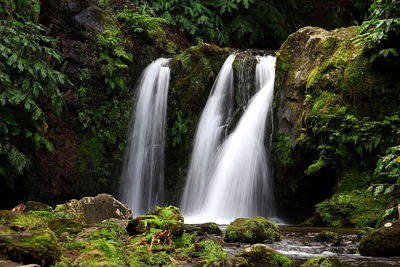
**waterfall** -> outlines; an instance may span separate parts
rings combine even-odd
[[[137,214],[143,214],[151,210],[157,205],[162,205],[164,200],[164,141],[167,106],[167,99],[170,76],[170,70],[168,66],[170,59],[160,58],[151,63],[144,71],[137,89],[137,95],[134,110],[132,117],[133,122],[128,137],[128,145],[125,156],[121,179],[120,198],[125,203]]]
[[[192,220],[197,222],[204,221],[212,221],[220,223],[227,223],[238,217],[250,217],[260,215],[267,217],[273,217],[275,213],[271,170],[269,160],[270,140],[265,140],[268,121],[271,121],[271,108],[272,104],[275,74],[275,57],[269,56],[265,57],[257,57],[256,78],[256,84],[258,91],[251,99],[246,109],[235,129],[217,151],[216,157],[214,157],[215,164],[210,175],[209,184],[205,193],[202,197],[203,201],[199,212]]]
[[[209,181],[210,174],[209,172],[213,163],[214,156],[218,147],[222,141],[225,127],[227,122],[232,114],[233,106],[233,73],[232,64],[236,55],[230,55],[224,63],[215,81],[209,97],[200,119],[196,133],[193,151],[190,165],[185,187],[181,203],[181,207],[184,214],[187,215],[194,211],[199,210],[203,203]]]

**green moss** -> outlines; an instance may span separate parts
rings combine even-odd
[[[281,134],[277,134],[273,136],[273,145],[272,152],[274,156],[274,160],[278,162],[284,166],[292,166],[294,163],[294,159],[293,159],[289,141],[290,141],[290,137]]]
[[[178,208],[171,206],[167,207],[157,207],[146,215],[134,218],[133,220],[130,220],[126,229],[129,235],[145,234],[157,231],[167,231],[175,236],[179,236],[183,234],[184,230],[183,216],[180,213]]]
[[[341,242],[342,240],[342,236],[337,233],[329,231],[323,231],[325,232],[318,233],[315,237],[314,239],[319,242],[328,242],[332,243],[337,242]]]
[[[77,233],[81,231],[86,227],[77,221],[65,218],[55,218],[57,219],[50,220],[48,223],[50,229],[55,232],[57,236],[58,236],[65,232],[70,233]]]
[[[198,257],[204,259],[209,263],[217,259],[224,258],[228,253],[224,251],[221,245],[221,244],[214,240],[210,239],[205,239],[207,240],[203,240],[198,243],[194,244],[192,248],[192,251],[189,253],[191,257]]]
[[[122,247],[119,246],[120,244],[112,242],[113,241],[103,239],[94,240],[88,241],[85,245],[85,247],[82,252],[79,256],[73,263],[74,266],[109,266],[124,265],[125,263],[123,257],[124,253]]]
[[[235,255],[236,256],[245,258],[248,262],[249,266],[265,266],[288,267],[292,266],[293,262],[287,257],[267,246],[262,244],[256,244]]]
[[[323,225],[335,227],[342,227],[355,226],[359,227],[368,226],[375,226],[378,217],[386,208],[386,206],[389,201],[389,197],[382,194],[375,197],[373,193],[362,190],[354,190],[354,191],[338,193],[334,195],[329,199],[322,202],[317,205],[314,217]]]
[[[54,263],[60,257],[61,253],[57,238],[53,232],[48,230],[40,230],[22,234],[17,233],[10,235],[0,237],[0,250],[12,260],[27,263],[35,263],[47,265]]]
[[[13,229],[22,230],[30,230],[47,229],[47,227],[44,223],[44,220],[38,216],[29,214],[22,214],[5,210],[1,210],[3,211],[0,211],[0,224],[2,224]]]
[[[330,256],[326,257],[317,257],[309,259],[306,263],[303,264],[299,267],[342,267],[342,265],[339,260],[336,257]]]
[[[226,231],[225,241],[232,242],[238,242],[253,243],[262,242],[266,240],[278,241],[282,239],[282,235],[279,230],[278,226],[264,218],[260,216],[249,219],[239,218],[233,221],[228,227]]]
[[[101,224],[101,228],[97,231],[93,232],[89,237],[89,239],[93,240],[102,239],[114,241],[116,241],[120,240],[121,236],[125,235],[127,234],[126,229],[122,227],[116,223],[109,221],[107,221]]]

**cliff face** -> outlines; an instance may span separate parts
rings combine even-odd
[[[320,28],[306,27],[292,34],[277,52],[277,73],[275,101],[274,167],[277,195],[279,196],[280,209],[286,215],[291,214],[296,217],[296,210],[305,215],[313,210],[314,204],[328,197],[335,191],[345,191],[365,187],[375,179],[373,175],[378,155],[384,152],[386,148],[399,142],[398,135],[399,125],[399,81],[392,71],[370,63],[369,58],[357,43],[357,27],[351,27],[327,31]]]

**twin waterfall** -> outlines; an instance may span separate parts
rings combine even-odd
[[[234,71],[232,66],[236,56],[231,54],[223,65],[214,84],[198,125],[189,169],[181,204],[181,209],[187,223],[198,223],[211,221],[219,223],[228,223],[238,217],[251,217],[259,215],[269,218],[275,217],[275,211],[270,158],[272,127],[272,104],[275,74],[275,58],[271,56],[256,56],[255,80],[245,80],[246,88],[239,88],[240,94],[248,88],[247,84],[254,84],[256,94],[246,103],[247,99],[244,100],[245,111],[231,133],[227,135],[230,124],[234,121]],[[135,214],[143,214],[164,203],[164,145],[167,99],[170,75],[169,59],[160,58],[147,67],[139,84],[134,113],[134,121],[130,135],[122,173],[122,181],[120,193],[121,200],[129,205]],[[243,80],[243,75],[238,78]]]

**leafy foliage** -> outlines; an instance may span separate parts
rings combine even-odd
[[[374,0],[374,1],[370,8],[370,15],[369,20],[365,21],[362,26],[361,35],[357,38],[357,42],[362,45],[373,54],[371,60],[374,60],[378,58],[384,58],[399,57],[399,49],[400,41],[399,43],[400,31],[400,2],[396,0]]]
[[[22,175],[30,165],[30,154],[33,149],[44,147],[51,151],[53,147],[46,137],[48,127],[43,109],[48,107],[57,114],[61,112],[64,104],[61,94],[57,86],[65,82],[65,77],[53,67],[55,63],[61,62],[62,57],[53,47],[57,44],[56,40],[46,35],[47,28],[31,20],[37,17],[39,9],[39,1],[7,1],[0,4],[0,10],[4,10],[8,17],[0,19],[0,31],[1,35],[0,46],[0,176],[8,177],[6,181],[9,186],[13,186],[13,179],[9,178],[14,175]]]
[[[185,32],[198,41],[216,42],[221,45],[225,45],[235,43],[236,45],[247,46],[255,45],[269,37],[273,40],[282,41],[290,32],[294,30],[292,22],[294,17],[289,12],[297,9],[297,2],[303,2],[305,1],[288,0],[284,1],[276,0],[269,1],[253,0],[219,0],[213,1],[193,0],[185,0],[181,1],[173,0],[152,0],[142,1],[136,0],[135,2],[139,4],[146,3],[169,24],[178,27]],[[307,5],[303,5],[305,13],[309,8]]]
[[[380,178],[384,181],[390,183],[395,183],[399,185],[400,185],[400,146],[394,146],[396,147],[391,147],[386,150],[386,155],[382,157],[378,160],[376,169],[375,170],[375,176],[379,177]]]
[[[304,135],[302,141],[308,142],[309,146],[316,148],[319,152],[319,158],[306,170],[306,174],[310,174],[316,172],[326,165],[329,164],[332,169],[336,168],[338,163],[345,164],[357,157],[362,159],[374,153],[383,151],[386,144],[392,144],[396,142],[398,134],[400,134],[400,120],[398,116],[386,117],[381,121],[372,121],[366,117],[359,118],[349,114],[344,109],[333,115],[330,119],[324,122],[319,118],[309,118],[310,127],[306,130],[311,132],[307,135]],[[319,139],[318,143],[313,137],[313,136]]]

